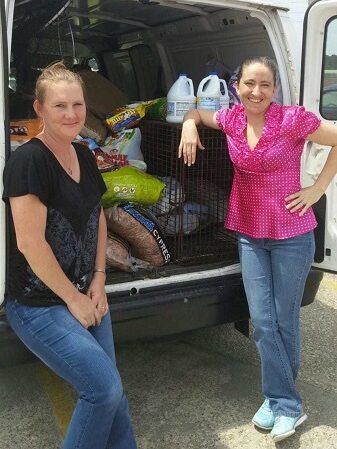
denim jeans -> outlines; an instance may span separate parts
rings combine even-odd
[[[270,400],[270,404],[275,416],[279,415],[297,417],[303,412],[301,398],[295,386],[295,381],[298,373],[300,358],[300,308],[306,279],[313,261],[315,246],[313,232],[309,232],[298,236],[282,240],[266,239],[255,239],[242,234],[238,234],[239,249],[243,278],[251,319],[254,329],[254,339],[261,359],[262,387],[263,394]]]
[[[57,374],[74,387],[78,391],[79,396],[63,445],[63,449],[136,449],[136,444],[128,411],[127,399],[124,394],[120,377],[116,364],[110,315],[108,314],[103,318],[100,325],[86,329],[75,319],[66,306],[34,307],[23,305],[15,300],[9,300],[6,305],[6,315],[9,323],[13,330],[29,349]]]

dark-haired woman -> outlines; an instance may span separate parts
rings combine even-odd
[[[240,68],[236,88],[242,102],[231,109],[218,111],[192,110],[185,114],[179,151],[179,155],[188,166],[195,162],[197,149],[204,149],[198,135],[197,125],[201,124],[221,130],[226,135],[229,152],[234,168],[234,177],[225,227],[237,233],[242,272],[254,333],[254,337],[261,360],[263,403],[253,418],[253,423],[260,428],[271,430],[271,436],[275,442],[280,441],[294,433],[296,428],[308,418],[302,407],[302,400],[295,385],[300,359],[300,307],[306,279],[313,261],[315,247],[313,231],[317,224],[311,206],[321,198],[337,170],[337,127],[323,123],[312,113],[299,106],[283,106],[272,102],[276,83],[276,66],[266,56],[245,61]],[[300,183],[300,162],[305,140],[331,146],[329,157],[321,173],[313,185],[302,189]]]

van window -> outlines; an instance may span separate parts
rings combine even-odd
[[[325,39],[325,49],[323,59],[323,66],[322,81],[320,105],[321,116],[329,120],[337,120],[337,42],[335,37],[337,33],[337,17],[335,17],[327,23]]]
[[[138,87],[134,70],[130,56],[128,51],[120,52],[105,52],[103,55],[104,65],[109,79],[124,92],[128,92],[129,100],[131,101],[139,98],[138,95]]]
[[[152,49],[148,45],[140,44],[130,48],[130,54],[137,76],[139,88],[139,99],[145,100],[165,96],[166,94],[166,88],[162,68]]]
[[[165,95],[166,91],[164,84],[161,68],[152,50],[148,45],[140,44],[136,44],[124,51],[112,52],[107,52],[103,54],[105,69],[109,79],[115,83],[123,92],[127,92],[130,101],[148,100],[163,96]]]

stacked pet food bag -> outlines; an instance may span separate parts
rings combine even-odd
[[[165,106],[163,99],[159,99],[135,104],[127,104],[127,99],[123,93],[109,81],[96,72],[82,71],[81,75],[86,87],[88,112],[87,119],[79,140],[87,145],[94,153],[98,166],[108,190],[101,198],[107,221],[108,231],[108,239],[106,259],[107,265],[116,269],[129,272],[135,272],[141,269],[151,270],[170,262],[171,256],[163,233],[155,219],[146,208],[161,200],[164,194],[165,186],[163,181],[145,172],[147,168],[141,149],[141,132],[138,125],[146,113],[154,113]]]

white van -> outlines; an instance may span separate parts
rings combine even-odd
[[[32,0],[2,0],[0,4],[1,22],[1,82],[0,137],[1,171],[11,151],[9,127],[11,121],[32,118],[33,85],[41,69],[53,61],[63,59],[78,70],[97,70],[126,96],[128,103],[164,97],[180,72],[186,72],[196,86],[209,71],[216,70],[229,80],[239,64],[248,57],[267,55],[277,62],[279,73],[278,101],[288,104],[302,103],[325,121],[337,122],[337,0],[320,0],[312,3],[305,16],[302,53],[300,46],[301,38],[293,32],[287,8],[253,0]],[[191,232],[180,229],[167,238],[172,255],[171,263],[149,273],[140,271],[133,274],[109,269],[106,286],[117,339],[122,340],[174,333],[227,322],[235,322],[240,330],[247,332],[248,311],[243,288],[235,236],[223,229],[223,222],[232,176],[232,168],[226,149],[226,139],[216,130],[201,129],[202,140],[206,147],[205,152],[199,152],[196,165],[188,168],[176,156],[180,130],[180,125],[145,119],[140,125],[144,159],[151,174],[163,177],[173,186],[179,185],[187,202],[204,206],[212,218]],[[308,278],[303,305],[313,301],[322,277],[322,270],[337,271],[337,216],[336,179],[315,208],[319,225],[315,234],[317,247],[314,265]],[[318,175],[330,149],[310,143],[306,146],[303,156],[303,185],[310,185]],[[6,252],[7,220],[5,206],[2,202],[0,209],[1,236],[0,301],[5,299],[8,256]],[[4,342],[1,352],[8,360],[12,357],[14,341],[2,313],[0,317],[0,339]],[[176,215],[182,214],[183,205],[179,203]]]

